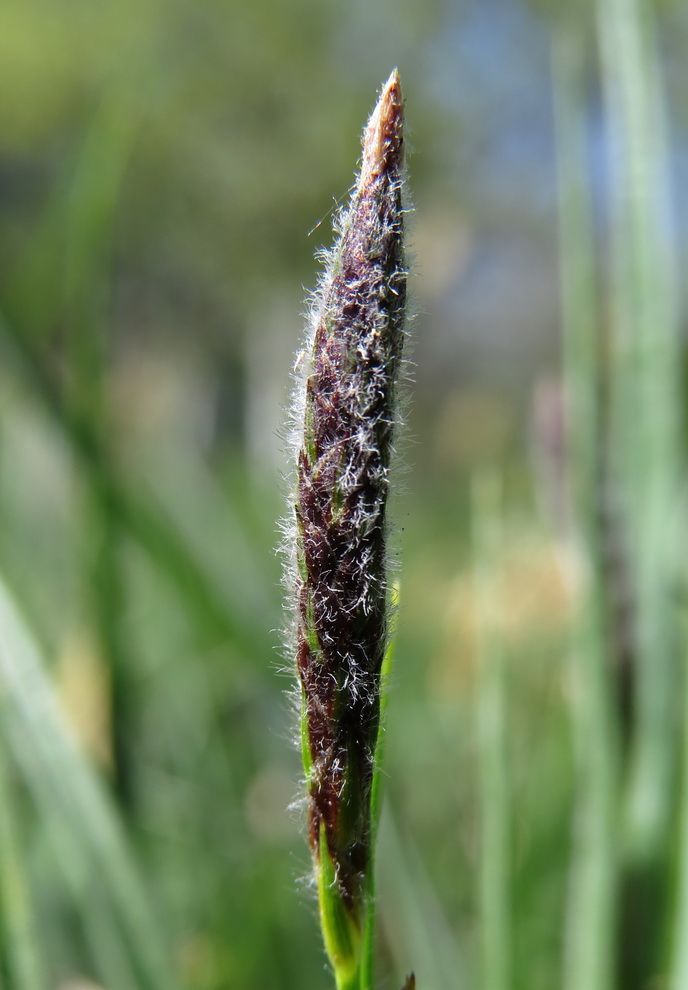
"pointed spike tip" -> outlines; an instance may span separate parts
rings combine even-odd
[[[377,176],[386,171],[399,171],[403,158],[403,99],[398,71],[395,68],[382,88],[377,104],[367,125],[363,140],[363,156],[359,188],[363,188]]]

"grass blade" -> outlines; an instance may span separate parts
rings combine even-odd
[[[107,938],[113,952],[118,949],[139,978],[139,985],[154,990],[173,990],[177,983],[167,961],[157,922],[131,858],[114,808],[105,791],[74,742],[62,716],[36,647],[5,587],[0,584],[0,702],[2,706],[2,725],[14,758],[23,772],[27,785],[56,826],[63,856],[60,863],[71,885],[92,884],[94,875],[106,901],[111,924],[106,933],[99,929],[100,938]],[[84,914],[87,925],[92,920],[88,909]]]
[[[664,132],[664,104],[660,83],[651,7],[632,0],[599,0],[598,8],[603,77],[611,153],[610,179],[614,284],[613,307],[613,444],[634,576],[637,665],[636,728],[632,751],[628,814],[629,842],[632,856],[640,860],[653,856],[666,840],[671,803],[676,735],[671,706],[677,676],[675,631],[670,598],[676,563],[675,535],[669,522],[675,513],[678,470],[679,381],[680,356],[677,337],[672,248],[667,232],[667,204],[661,201],[659,192],[668,189]]]
[[[15,797],[6,765],[4,751],[0,747],[0,943],[3,947],[11,982],[11,990],[41,990],[45,985],[26,875],[23,866],[23,859],[18,822],[15,816]]]
[[[665,110],[652,6],[633,0],[598,0],[599,36],[610,148],[610,186],[612,209],[612,255],[614,278],[612,372],[613,376],[612,437],[633,592],[634,704],[625,809],[625,860],[620,893],[620,979],[624,988],[642,987],[660,970],[670,917],[668,906],[669,853],[675,810],[680,719],[677,686],[682,675],[678,652],[679,636],[673,599],[678,573],[679,479],[680,370],[681,358],[677,330],[673,248],[668,222]]]
[[[563,978],[564,990],[607,990],[613,980],[616,878],[617,748],[611,666],[606,644],[603,557],[598,520],[602,431],[599,319],[595,300],[594,251],[587,177],[584,102],[586,72],[585,49],[580,28],[562,24],[553,40],[552,57],[559,178],[560,250],[564,369],[567,405],[567,440],[574,537],[581,580],[572,640],[573,727],[578,779]]]
[[[498,623],[499,603],[497,560],[501,538],[501,485],[497,474],[487,473],[476,478],[473,488],[472,513],[474,553],[474,577],[477,611],[477,707],[480,825],[480,895],[481,987],[485,990],[505,990],[512,985],[510,879],[510,845],[511,839],[505,713],[504,661],[501,636]]]

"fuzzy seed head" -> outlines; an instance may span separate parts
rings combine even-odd
[[[290,575],[296,619],[295,651],[302,706],[302,744],[308,787],[309,838],[317,870],[326,854],[342,904],[357,924],[364,911],[364,881],[370,861],[370,800],[380,708],[380,672],[387,644],[388,589],[386,541],[386,515],[391,449],[396,419],[396,393],[405,332],[406,272],[403,253],[402,171],[403,167],[403,104],[399,79],[395,70],[386,83],[364,133],[361,171],[348,208],[338,222],[338,238],[312,306],[307,346],[297,362],[302,375],[296,391],[295,435],[296,463],[293,514],[295,524]]]

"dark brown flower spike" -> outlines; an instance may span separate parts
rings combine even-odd
[[[309,838],[316,870],[325,943],[336,972],[338,987],[358,987],[361,939],[366,917],[368,872],[371,862],[371,797],[380,714],[381,669],[387,646],[389,598],[386,552],[386,512],[392,442],[396,419],[396,392],[405,333],[406,270],[403,253],[403,104],[397,71],[386,82],[364,134],[361,172],[348,208],[338,223],[339,236],[312,307],[309,339],[298,363],[304,373],[297,392],[297,450],[293,579],[296,610],[296,660],[302,699],[302,750],[307,779]]]

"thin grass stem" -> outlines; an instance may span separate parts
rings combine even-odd
[[[617,736],[611,665],[607,650],[603,562],[598,516],[601,454],[601,380],[599,326],[594,277],[594,247],[586,163],[585,100],[586,62],[584,40],[578,26],[562,23],[553,38],[552,59],[559,180],[559,213],[563,349],[567,410],[566,424],[575,566],[579,586],[571,647],[571,677],[573,689],[573,726],[577,779],[573,845],[567,910],[563,981],[564,990],[607,990],[613,983],[616,881],[616,834],[618,777]]]
[[[0,745],[0,938],[10,976],[12,990],[41,990],[46,986],[45,981],[28,880],[24,865],[26,861],[22,847],[18,818],[15,813],[17,803],[6,761],[5,752]]]
[[[475,478],[472,491],[473,563],[476,604],[477,650],[477,678],[476,695],[478,742],[480,829],[479,873],[481,966],[481,987],[485,990],[507,990],[512,985],[510,877],[511,824],[507,751],[503,644],[499,616],[500,605],[498,559],[502,538],[502,502],[500,477],[494,472],[487,472]]]
[[[633,576],[636,654],[635,727],[631,758],[627,818],[629,856],[639,861],[652,858],[665,845],[671,812],[675,767],[676,713],[672,706],[677,674],[675,625],[672,619],[671,589],[676,571],[676,489],[678,470],[679,366],[672,245],[668,224],[669,210],[662,198],[668,189],[664,127],[665,109],[659,73],[651,5],[631,0],[598,0],[599,39],[610,147],[609,185],[612,210],[613,310],[613,404],[612,443]]]
[[[669,190],[665,127],[665,100],[660,75],[652,5],[632,0],[597,0],[602,72],[610,147],[609,189],[611,193],[613,284],[612,412],[611,435],[632,584],[634,662],[633,725],[624,808],[624,866],[620,890],[619,979],[625,990],[644,986],[661,969],[670,920],[668,893],[671,839],[676,808],[680,716],[677,687],[682,675],[674,594],[678,573],[681,518],[678,506],[680,396],[679,373],[681,358],[677,332],[673,247],[667,196]]]
[[[384,767],[385,714],[388,700],[389,680],[393,663],[395,639],[392,635],[381,670],[381,690],[380,721],[376,746],[375,767],[371,791],[371,852],[367,880],[367,894],[368,900],[361,954],[362,958],[361,965],[360,990],[374,990],[375,928],[376,902],[375,853],[381,808],[383,765]],[[394,589],[393,606],[398,606],[398,590]]]

